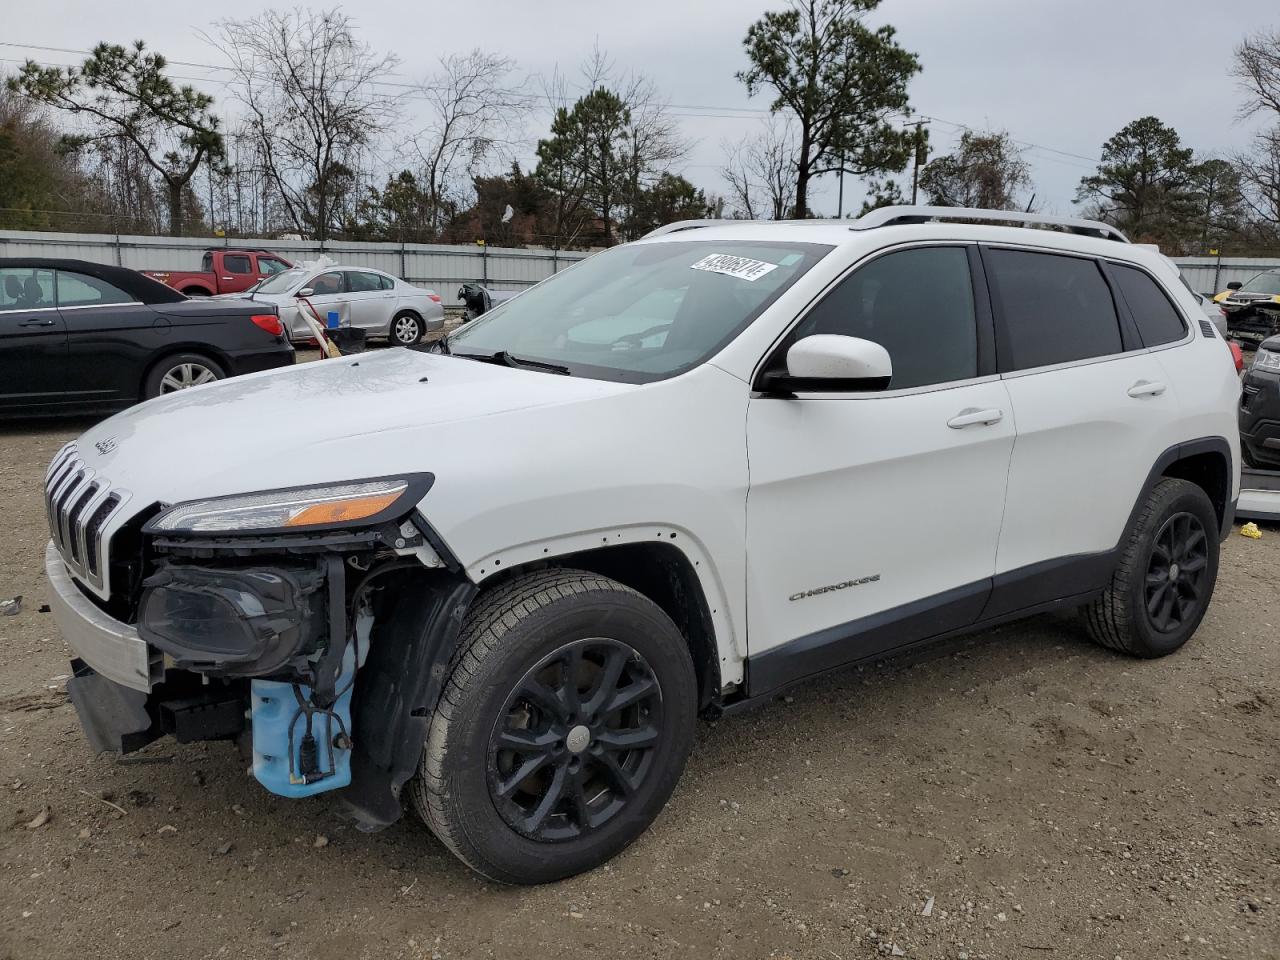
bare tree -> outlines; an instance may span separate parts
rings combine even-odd
[[[755,138],[745,137],[737,143],[724,143],[725,163],[721,172],[729,187],[729,199],[737,215],[747,219],[784,219],[794,209],[796,180],[794,162],[796,147],[794,123],[787,117],[772,114],[762,125],[761,131]]]
[[[1251,152],[1236,157],[1235,162],[1242,183],[1246,202],[1258,219],[1272,228],[1273,232],[1280,227],[1280,125],[1257,135]]]
[[[336,9],[318,12],[297,8],[287,12],[267,11],[247,20],[221,20],[216,37],[205,37],[228,57],[234,74],[234,95],[246,107],[248,131],[258,144],[264,169],[295,229],[325,241],[337,226],[343,198],[351,193],[363,151],[387,127],[398,112],[400,98],[380,86],[399,62],[394,56],[380,54],[355,38],[350,17]]]
[[[1236,60],[1232,72],[1246,92],[1247,98],[1240,111],[1243,118],[1260,113],[1271,113],[1280,121],[1280,28],[1267,31],[1262,31],[1250,36],[1238,46],[1235,52]]]
[[[1251,151],[1235,158],[1244,187],[1246,200],[1255,214],[1273,229],[1280,228],[1280,29],[1272,29],[1249,36],[1235,51],[1236,61],[1232,71],[1247,95],[1240,112],[1242,118],[1263,115],[1269,122],[1269,126],[1257,134]]]
[[[625,237],[634,239],[638,230],[637,208],[645,203],[644,191],[654,187],[676,162],[688,154],[692,144],[681,135],[678,122],[669,113],[668,103],[650,77],[636,72],[619,73],[611,57],[597,45],[581,68],[584,83],[589,91],[608,90],[619,99],[626,120],[617,151],[619,182],[615,192],[619,199],[621,229]]]
[[[420,87],[431,113],[429,122],[411,141],[422,165],[421,185],[426,193],[433,227],[438,230],[464,202],[476,175],[485,173],[491,161],[509,161],[514,146],[524,131],[525,118],[532,107],[532,97],[511,81],[516,65],[514,60],[475,49],[465,54],[450,54],[440,58],[438,72],[424,80]]]

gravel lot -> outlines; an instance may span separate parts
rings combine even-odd
[[[340,822],[322,799],[289,802],[263,792],[229,743],[179,746],[164,740],[129,758],[91,757],[64,692],[68,652],[44,613],[42,471],[58,446],[88,424],[0,425],[6,535],[0,550],[0,597],[24,596],[20,614],[0,619],[0,958],[218,957],[405,958],[538,957],[1041,958],[1280,957],[1280,647],[1277,642],[1280,528],[1255,541],[1228,538],[1216,599],[1198,636],[1179,655],[1141,663],[1093,647],[1069,619],[1040,618],[988,632],[923,662],[881,665],[822,679],[750,714],[700,726],[695,755],[666,813],[642,840],[604,869],[548,888],[512,889],[487,885],[458,864],[411,815],[383,834],[362,835]]]

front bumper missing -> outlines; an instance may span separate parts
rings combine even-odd
[[[107,615],[80,592],[52,542],[46,548],[45,567],[51,590],[50,607],[61,634],[82,661],[97,674],[132,690],[147,693],[163,676],[162,656],[140,638],[136,629]]]
[[[395,822],[402,814],[400,794],[418,767],[430,720],[447,676],[465,615],[477,588],[457,572],[390,564],[370,597],[373,615],[367,658],[355,686],[351,717],[351,783],[333,793],[363,830],[377,830]],[[111,618],[80,592],[55,549],[46,552],[46,570],[51,586],[51,606],[60,630],[78,656],[68,691],[93,749],[130,753],[160,736],[172,735],[180,742],[238,738],[245,731],[250,680],[218,677],[173,667],[156,647],[146,644],[135,628]],[[346,635],[345,626],[339,625],[336,635]]]

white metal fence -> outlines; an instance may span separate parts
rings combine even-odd
[[[1225,258],[1203,257],[1173,258],[1188,283],[1194,290],[1211,295],[1226,289],[1227,284],[1233,281],[1246,282],[1260,272],[1280,269],[1280,259],[1250,258],[1229,257]]]
[[[534,250],[460,245],[436,245],[333,241],[271,240],[190,238],[13,231],[0,231],[0,257],[62,257],[114,264],[134,269],[199,270],[203,251],[220,247],[269,250],[295,262],[317,259],[323,254],[341,263],[374,268],[437,291],[447,304],[458,305],[457,292],[460,283],[480,281],[496,289],[521,290],[590,255],[579,251]]]
[[[462,282],[480,281],[497,289],[521,290],[590,255],[585,252],[486,247],[478,245],[440,245],[334,241],[321,244],[315,241],[188,238],[94,234],[0,231],[0,257],[64,257],[116,264],[136,269],[199,270],[203,250],[217,247],[267,249],[293,261],[315,259],[324,254],[340,262],[371,267],[436,290],[448,304],[457,305],[456,291]],[[1264,270],[1280,269],[1280,259],[1191,257],[1174,259],[1193,289],[1207,293],[1222,291],[1230,281],[1246,281]]]

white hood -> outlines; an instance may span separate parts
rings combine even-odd
[[[477,444],[500,441],[503,414],[615,394],[631,387],[400,349],[393,349],[235,378],[151,400],[94,426],[76,442],[81,456],[96,473],[131,493],[130,514],[157,502],[170,503],[218,495],[432,470],[432,434],[442,426],[468,420],[489,437],[473,436]]]

